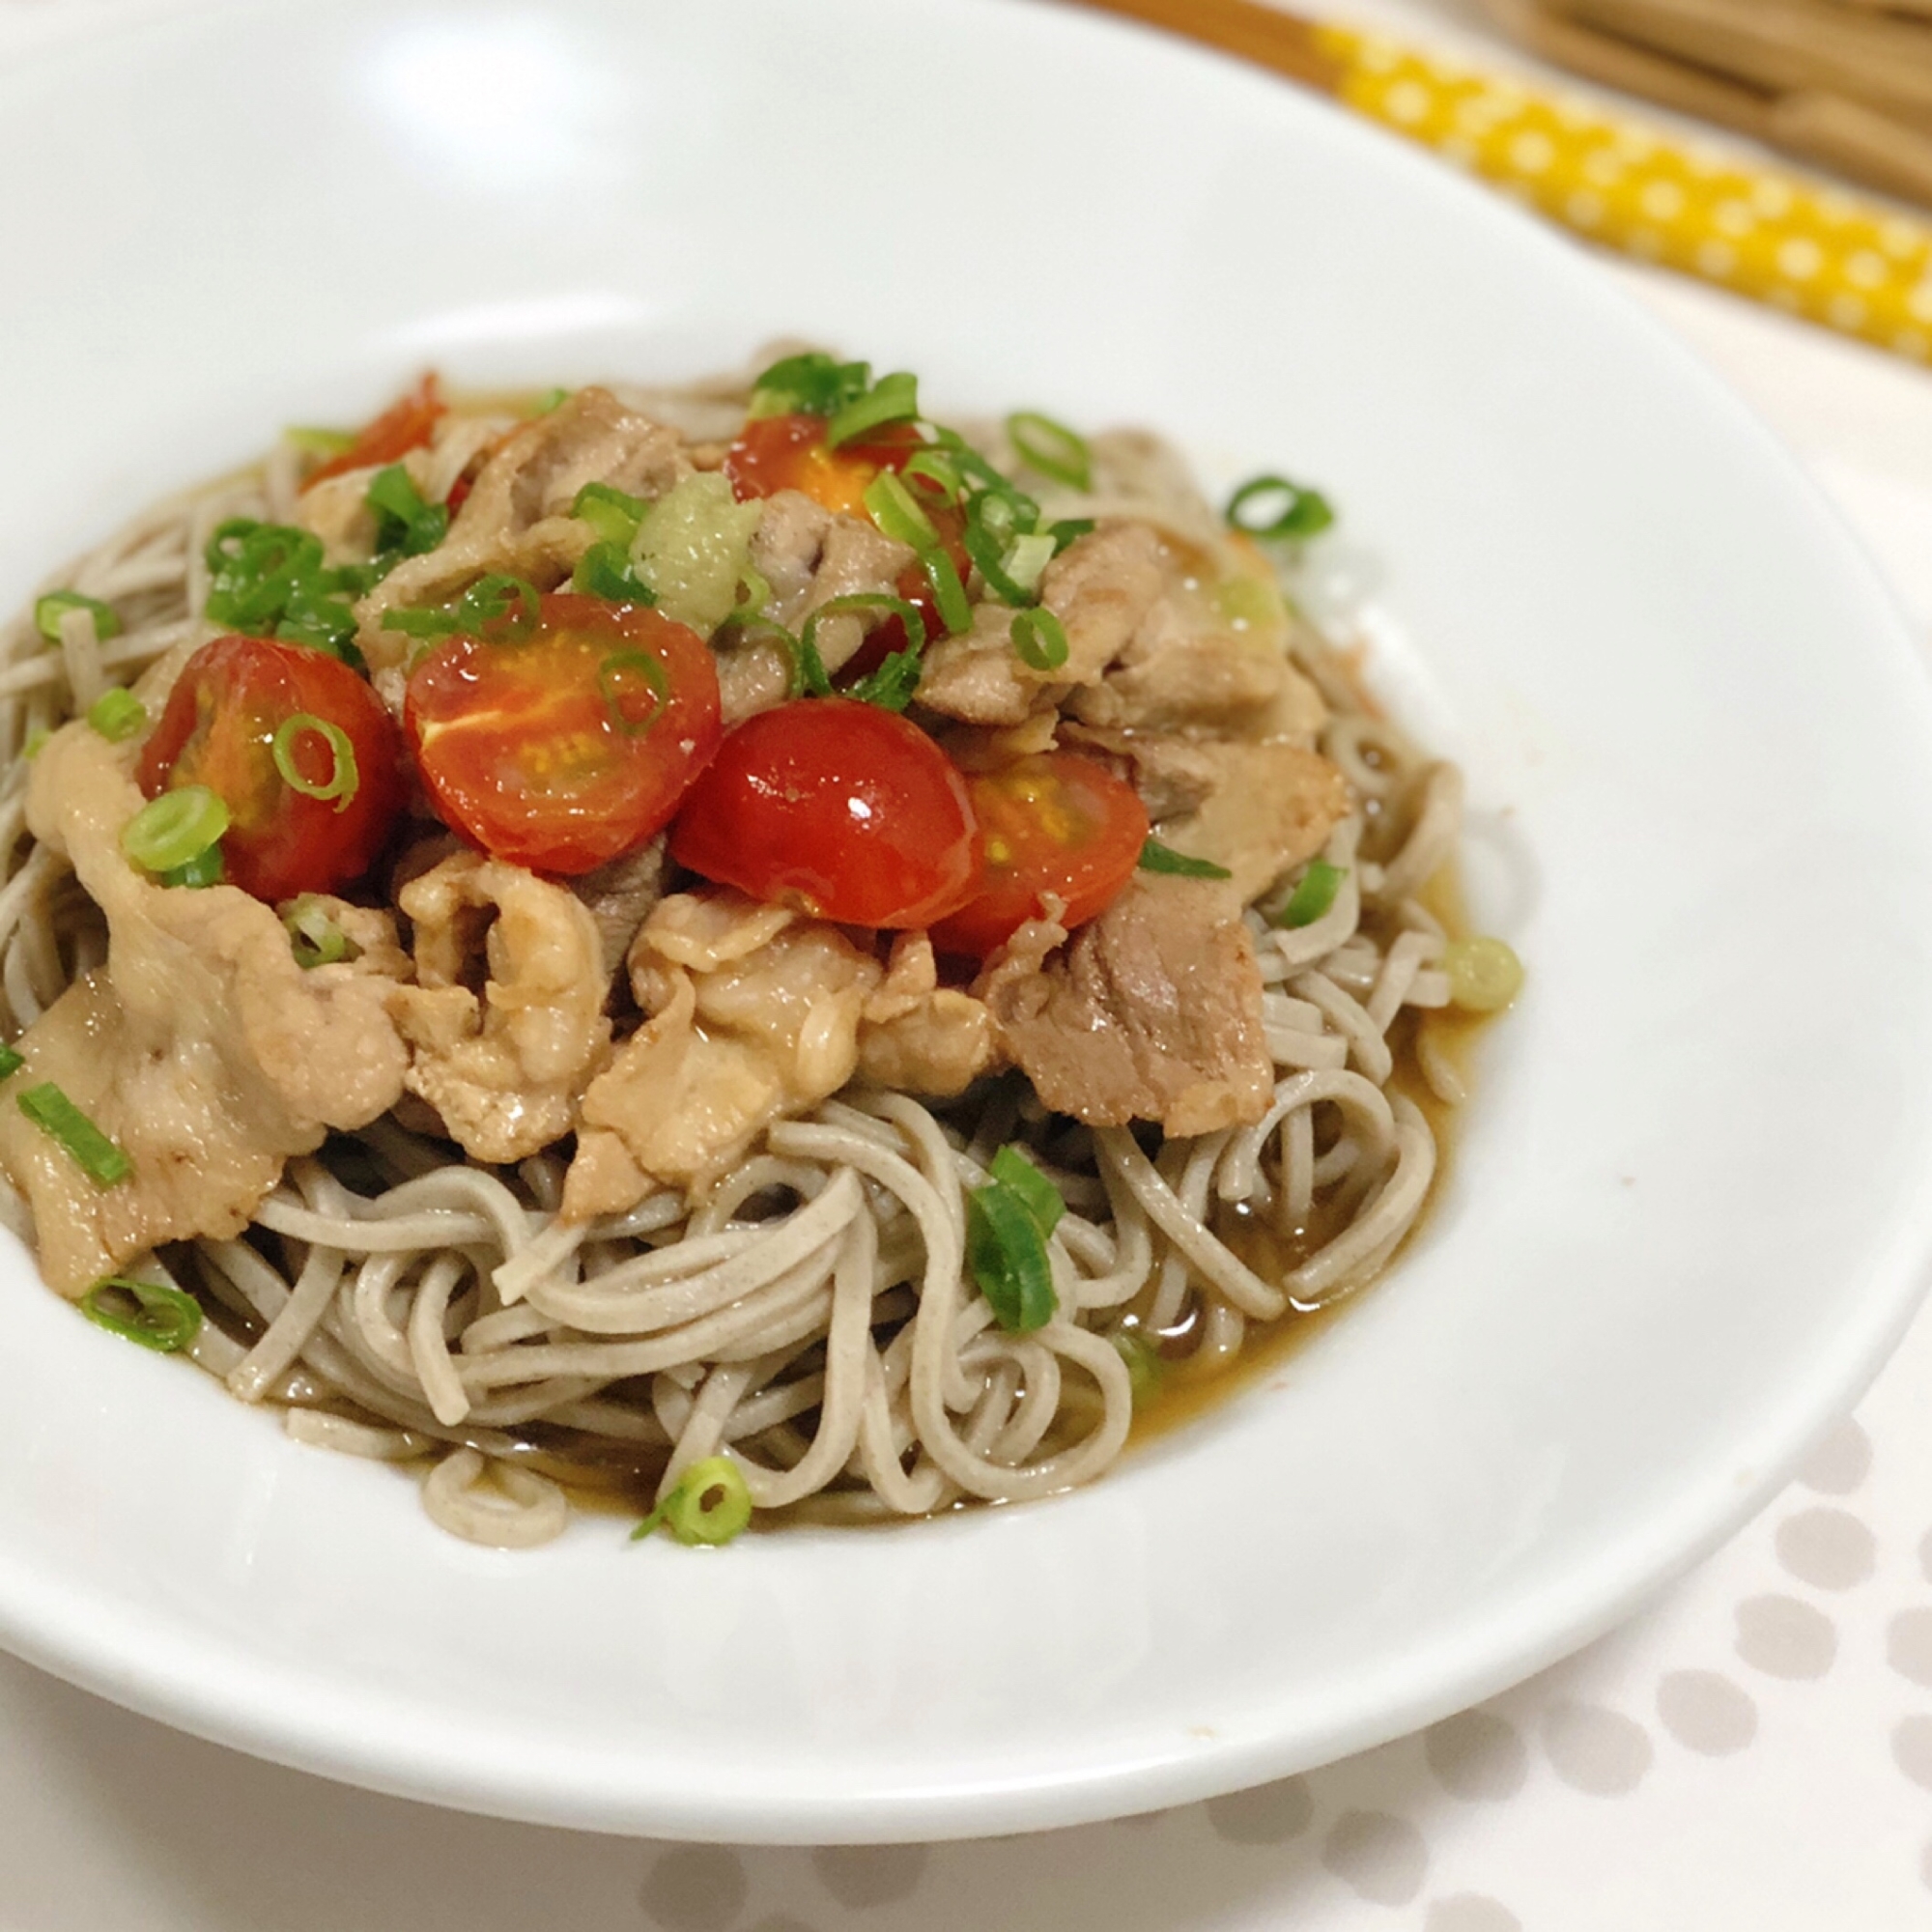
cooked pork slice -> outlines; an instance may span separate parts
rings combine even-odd
[[[982,1002],[965,992],[939,986],[932,944],[923,932],[904,932],[894,943],[884,981],[867,1002],[860,1037],[860,1068],[874,1083],[901,1092],[935,1097],[954,1096],[992,1066],[998,1055],[990,1014]]]
[[[1262,742],[1110,731],[1075,725],[1065,733],[1070,748],[1105,753],[1135,784],[1161,843],[1226,867],[1240,900],[1250,902],[1289,870],[1321,850],[1333,827],[1350,809],[1350,787],[1338,767],[1315,751],[1285,739]]]
[[[667,864],[665,835],[660,835],[642,846],[569,882],[570,889],[589,911],[599,932],[607,988],[623,964],[632,941],[662,895]]]
[[[464,850],[403,887],[398,903],[413,923],[417,984],[395,987],[390,1009],[412,1053],[406,1086],[438,1111],[450,1135],[475,1159],[500,1163],[520,1159],[559,1139],[576,1125],[576,1098],[608,1055],[611,1024],[603,1011],[609,984],[600,931],[591,912],[568,889],[537,878],[526,869]],[[479,939],[488,972],[479,993],[474,991]]]
[[[970,630],[937,644],[927,654],[917,698],[925,708],[975,725],[1019,725],[1038,704],[1071,687],[1094,684],[1126,644],[1158,600],[1166,580],[1165,554],[1157,531],[1141,523],[1120,521],[1079,537],[1046,569],[1040,583],[1041,603],[1060,622],[1068,641],[1065,663],[1045,671],[1027,666],[1011,646],[1012,610],[994,601],[980,604]]]
[[[27,798],[30,830],[68,860],[109,923],[108,964],[82,977],[17,1042],[26,1064],[9,1082],[14,1094],[52,1081],[130,1157],[131,1176],[102,1188],[13,1104],[0,1109],[0,1167],[33,1212],[43,1274],[61,1292],[74,1295],[146,1249],[165,1240],[238,1235],[290,1155],[318,1147],[329,1127],[357,1128],[384,1113],[400,1094],[407,1055],[384,1005],[406,963],[386,915],[339,909],[359,951],[354,960],[302,970],[276,911],[234,888],[161,889],[128,864],[119,848],[120,831],[144,802],[128,773],[130,755],[78,722],[58,732],[37,757]]]
[[[554,411],[521,426],[491,455],[458,512],[443,542],[434,550],[401,563],[357,606],[358,642],[386,696],[391,673],[405,664],[412,641],[400,633],[383,631],[382,616],[392,608],[435,603],[451,597],[486,572],[522,574],[542,588],[553,587],[573,569],[592,540],[588,526],[569,514],[581,487],[595,480],[646,499],[662,496],[691,469],[676,433],[619,404],[607,390],[592,386],[578,390]]]
[[[1004,1049],[1026,1073],[1045,1105],[1094,1125],[1120,1125],[1135,1120],[1158,1121],[1169,1134],[1184,1137],[1260,1119],[1272,1092],[1273,1070],[1262,1026],[1262,977],[1238,895],[1231,885],[1139,873],[1111,907],[1036,973],[994,974],[986,993]]]

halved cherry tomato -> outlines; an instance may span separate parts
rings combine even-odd
[[[1148,815],[1134,789],[1099,764],[1073,753],[1037,754],[992,771],[968,775],[968,789],[984,842],[985,868],[978,895],[932,929],[932,945],[942,952],[985,958],[1028,920],[1040,916],[1042,895],[1052,894],[1065,903],[1060,922],[1070,929],[1095,917],[1113,901],[1134,872],[1149,831]]]
[[[143,748],[136,778],[148,797],[189,783],[209,786],[224,800],[232,821],[220,844],[226,880],[268,901],[337,888],[366,871],[384,843],[404,802],[400,737],[389,715],[365,682],[342,661],[308,646],[229,635],[201,647],[183,668],[158,724]],[[345,733],[354,760],[354,785],[339,797],[310,797],[285,780],[273,754],[276,735],[289,721],[305,716]],[[324,731],[306,727],[288,734],[283,753],[300,779],[320,790],[343,782],[340,754]]]
[[[833,511],[865,518],[864,491],[883,469],[899,469],[924,444],[909,423],[883,425],[866,438],[830,450],[826,444],[827,418],[802,412],[754,419],[747,424],[724,457],[724,471],[740,503],[788,490],[800,492]]]
[[[734,729],[685,800],[671,830],[670,852],[679,865],[763,900],[786,904],[837,923],[886,928],[922,928],[962,902],[974,889],[980,871],[980,839],[961,773],[931,739],[900,715],[850,699],[799,700],[754,716]]]
[[[446,412],[447,405],[441,399],[437,376],[433,372],[425,376],[419,385],[360,430],[349,449],[324,463],[304,479],[301,487],[304,491],[327,479],[358,469],[393,463],[412,450],[428,444],[438,419]]]
[[[722,733],[719,686],[711,651],[693,632],[647,608],[616,605],[586,595],[543,596],[536,630],[522,641],[493,642],[459,635],[430,652],[410,675],[405,696],[405,724],[426,789],[446,823],[497,858],[543,871],[580,875],[636,847],[665,827],[695,777],[714,755]]]

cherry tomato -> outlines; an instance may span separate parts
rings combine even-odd
[[[159,724],[143,748],[136,778],[148,797],[186,784],[205,784],[223,798],[232,821],[221,842],[225,879],[266,901],[335,889],[364,872],[380,852],[404,804],[399,733],[368,685],[343,662],[310,647],[250,637],[227,635],[195,651],[175,684]],[[290,720],[305,717],[345,733],[354,762],[354,784],[339,797],[309,796],[287,780],[277,765],[274,741]],[[326,732],[311,726],[285,734],[283,756],[306,784],[322,791],[346,780],[341,753]]]
[[[463,635],[449,639],[425,657],[408,678],[404,720],[425,787],[445,822],[496,857],[540,870],[575,876],[640,845],[668,823],[688,786],[717,751],[722,731],[719,687],[712,653],[694,633],[652,610],[571,594],[543,596],[535,630],[522,641],[493,642]]]
[[[966,779],[984,844],[985,867],[978,895],[932,929],[933,947],[943,952],[986,958],[1025,922],[1041,915],[1041,895],[1053,894],[1066,903],[1061,923],[1070,929],[1099,915],[1130,880],[1149,832],[1148,815],[1133,788],[1094,760],[1069,753],[1048,753]]]
[[[446,412],[435,373],[427,374],[418,386],[359,431],[350,448],[326,462],[305,478],[301,487],[304,491],[328,478],[358,469],[395,462],[410,451],[427,444],[439,418]]]
[[[799,700],[754,716],[736,727],[688,795],[672,827],[670,850],[676,862],[708,878],[838,923],[886,928],[920,928],[962,902],[973,890],[980,870],[980,841],[962,775],[932,740],[900,715],[849,699]]]
[[[829,510],[863,518],[867,515],[863,493],[883,469],[899,469],[924,444],[909,423],[883,425],[865,439],[833,450],[826,446],[827,418],[799,412],[749,421],[725,456],[724,471],[740,503],[787,490],[803,493]]]

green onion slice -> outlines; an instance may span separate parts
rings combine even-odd
[[[1236,489],[1223,513],[1230,526],[1251,536],[1268,539],[1306,539],[1328,527],[1336,520],[1331,505],[1320,493],[1276,474],[1261,474]]]
[[[275,730],[270,751],[278,773],[290,788],[306,797],[322,801],[335,801],[338,813],[348,808],[359,788],[359,777],[354,746],[347,732],[331,722],[304,712],[288,717]],[[304,736],[320,736],[331,754],[330,776],[321,781],[312,781],[300,772],[296,757],[296,747]]]
[[[919,653],[909,647],[891,654],[872,671],[855,683],[847,694],[855,699],[894,712],[903,712],[916,693],[923,672]]]
[[[735,1461],[722,1454],[694,1463],[673,1491],[633,1530],[631,1540],[644,1539],[663,1523],[685,1546],[721,1546],[731,1541],[750,1524],[753,1507],[749,1488]]]
[[[1015,538],[1002,562],[1003,575],[1024,591],[1028,602],[1037,601],[1041,576],[1058,552],[1055,538],[1049,532],[1030,532]]]
[[[840,363],[822,352],[807,352],[784,358],[769,366],[756,380],[747,412],[750,419],[798,412],[829,417],[864,397],[870,384],[870,365],[865,361]]]
[[[1058,555],[1079,537],[1093,532],[1096,526],[1094,520],[1090,518],[1059,519],[1049,526],[1048,532],[1054,540],[1054,554]]]
[[[836,694],[812,634],[816,627],[809,620],[804,634],[798,640],[795,662],[796,681],[806,696],[813,697],[833,697]]]
[[[1037,412],[1019,412],[1008,416],[1005,429],[1015,451],[1034,471],[1073,490],[1088,491],[1092,482],[1092,452],[1087,440],[1066,425]]]
[[[46,642],[58,645],[61,641],[61,620],[69,611],[85,610],[93,615],[97,639],[104,640],[122,633],[123,625],[116,611],[106,604],[70,589],[58,589],[37,598],[33,612],[36,629]]]
[[[111,742],[122,742],[140,731],[147,723],[146,707],[130,691],[116,687],[103,692],[88,710],[88,723],[99,734]]]
[[[953,635],[967,630],[972,624],[972,606],[956,566],[943,550],[933,549],[922,553],[920,561],[930,582],[944,635]]]
[[[126,1179],[133,1169],[128,1156],[53,1082],[35,1086],[18,1095],[20,1111],[66,1152],[99,1187],[111,1186]]]
[[[81,1313],[99,1326],[152,1350],[168,1354],[187,1348],[195,1339],[203,1321],[203,1310],[191,1296],[170,1286],[125,1277],[108,1277],[95,1284],[80,1300]]]
[[[52,734],[46,725],[37,725],[26,734],[21,747],[22,759],[33,760],[45,746]]]
[[[223,800],[206,785],[185,785],[163,792],[135,814],[122,831],[121,843],[125,856],[151,872],[164,873],[194,859],[214,845],[228,829],[231,817]]]
[[[1511,947],[1499,937],[1477,935],[1452,941],[1445,950],[1441,965],[1449,980],[1451,1003],[1467,1011],[1497,1012],[1511,1005],[1521,990],[1525,975],[1521,961]]]
[[[24,1057],[11,1046],[0,1046],[0,1079],[9,1078],[25,1065]]]
[[[326,427],[306,425],[292,425],[283,431],[285,440],[298,451],[326,459],[345,454],[354,446],[357,437],[353,432]]]
[[[1195,878],[1224,880],[1233,876],[1229,870],[1209,861],[1181,853],[1150,837],[1144,843],[1138,863],[1140,870]]]
[[[629,556],[627,546],[613,541],[600,541],[590,546],[573,571],[571,585],[574,590],[613,602],[642,606],[656,605],[656,592],[639,578]]]
[[[535,633],[541,618],[541,595],[528,580],[512,574],[493,573],[480,578],[465,594],[458,607],[459,628],[492,643],[520,642]]]
[[[1018,1195],[1044,1235],[1051,1235],[1065,1211],[1065,1202],[1058,1188],[1017,1146],[1008,1145],[998,1150],[989,1165],[990,1179]]]
[[[900,477],[890,470],[883,470],[864,489],[863,501],[872,521],[884,535],[922,553],[939,544],[939,532]]]
[[[572,392],[567,388],[556,386],[544,391],[535,398],[530,407],[529,413],[531,418],[546,416],[554,412],[569,399]]]
[[[588,524],[599,541],[622,546],[626,553],[649,505],[645,501],[601,482],[591,482],[582,487],[573,502],[571,515]]]
[[[909,459],[896,473],[907,489],[937,503],[950,506],[957,502],[965,490],[965,475],[951,454],[940,448],[933,447],[922,450]]]
[[[1330,911],[1347,870],[1319,858],[1312,861],[1274,923],[1283,928],[1297,929],[1312,924]]]
[[[597,683],[614,727],[625,736],[642,736],[657,721],[668,699],[668,682],[664,668],[651,654],[640,650],[612,653],[604,659],[597,673]],[[637,707],[641,699],[645,706],[640,716]]]
[[[462,629],[462,619],[454,611],[442,609],[418,609],[397,608],[384,612],[380,628],[421,639],[441,639],[455,634]]]
[[[1156,1395],[1165,1378],[1166,1364],[1153,1338],[1137,1325],[1115,1330],[1109,1338],[1127,1366],[1133,1406],[1140,1410]]]
[[[1053,612],[1043,608],[1018,611],[1012,621],[1011,638],[1013,649],[1021,661],[1036,670],[1050,671],[1064,667],[1068,658],[1068,644],[1064,628]]]
[[[402,557],[422,554],[439,545],[447,531],[450,516],[446,504],[426,502],[404,464],[394,463],[377,471],[366,491],[365,501],[377,517],[379,552],[397,552]]]
[[[1042,1228],[1032,1208],[1030,1195],[996,1175],[986,1185],[968,1192],[966,1253],[969,1267],[998,1324],[1008,1332],[1024,1333],[1038,1329],[1051,1320],[1057,1308],[1047,1246],[1048,1229]]]
[[[217,842],[179,867],[172,867],[159,874],[159,881],[163,886],[200,889],[223,882],[225,875],[225,865],[221,845]]]
[[[799,642],[809,690],[814,696],[833,695],[815,642],[818,624],[823,618],[855,611],[881,610],[898,617],[906,628],[907,647],[915,657],[923,650],[927,638],[925,620],[916,607],[902,599],[883,593],[852,593],[828,600],[809,615]],[[813,664],[818,678],[826,681],[824,690],[812,689]]]
[[[297,964],[305,971],[353,958],[358,952],[332,917],[326,902],[316,894],[299,894],[283,915],[283,923],[290,935],[292,952]]]
[[[868,392],[844,404],[831,415],[826,432],[826,447],[835,449],[889,423],[915,419],[919,413],[916,376],[906,372],[896,372],[881,377]]]

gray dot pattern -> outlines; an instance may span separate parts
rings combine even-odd
[[[1729,1755],[1747,1747],[1757,1732],[1756,1705],[1746,1691],[1719,1673],[1706,1670],[1681,1670],[1667,1674],[1658,1686],[1657,1704],[1660,1718],[1669,1735],[1688,1748],[1709,1756]]]
[[[819,1848],[811,1854],[812,1866],[828,1891],[842,1904],[855,1909],[891,1903],[910,1895],[918,1886],[929,1856],[927,1848],[917,1844]]]
[[[1221,1838],[1235,1843],[1255,1845],[1282,1843],[1305,1832],[1313,1818],[1314,1799],[1306,1778],[1293,1776],[1250,1790],[1231,1794],[1209,1801],[1205,1808],[1211,1828]]]
[[[1734,1646],[1739,1657],[1753,1668],[1769,1676],[1793,1681],[1813,1681],[1826,1675],[1835,1660],[1838,1636],[1831,1618],[1807,1602],[1780,1594],[1768,1594],[1747,1599],[1736,1606],[1737,1633]]]
[[[1870,1437],[1858,1420],[1848,1419],[1812,1452],[1798,1473],[1798,1481],[1816,1492],[1839,1497],[1850,1494],[1861,1485],[1870,1470],[1873,1453]]]
[[[1557,1776],[1577,1790],[1600,1797],[1622,1796],[1636,1789],[1651,1767],[1655,1751],[1646,1731],[1633,1719],[1600,1705],[1565,1700],[1552,1705],[1544,1715],[1543,1744]]]
[[[656,1859],[641,1887],[639,1900],[649,1920],[668,1932],[727,1932],[744,1909],[750,1886],[739,1855],[726,1847],[691,1845],[672,1848]]]
[[[1921,1606],[1901,1611],[1891,1621],[1887,1632],[1887,1656],[1891,1668],[1915,1684],[1932,1688],[1932,1607]]]
[[[1528,1751],[1512,1725],[1495,1714],[1476,1708],[1432,1726],[1424,1735],[1425,1758],[1438,1782],[1453,1796],[1468,1802],[1501,1803],[1517,1795],[1527,1777]]]
[[[1932,1790],[1932,1716],[1913,1715],[1901,1720],[1892,1733],[1892,1752],[1898,1768],[1909,1780],[1928,1790]]]
[[[1424,1922],[1424,1932],[1523,1932],[1521,1920],[1497,1900],[1483,1894],[1462,1893],[1435,1901],[1431,1905]]]
[[[1823,1506],[1804,1510],[1782,1521],[1776,1535],[1777,1560],[1793,1576],[1823,1590],[1847,1590],[1867,1580],[1874,1572],[1876,1551],[1873,1534],[1862,1521],[1842,1509]]]
[[[1323,1839],[1321,1856],[1323,1866],[1367,1900],[1393,1907],[1407,1904],[1419,1894],[1427,1870],[1427,1849],[1420,1833],[1409,1823],[1387,1813],[1350,1810],[1337,1819]]]

